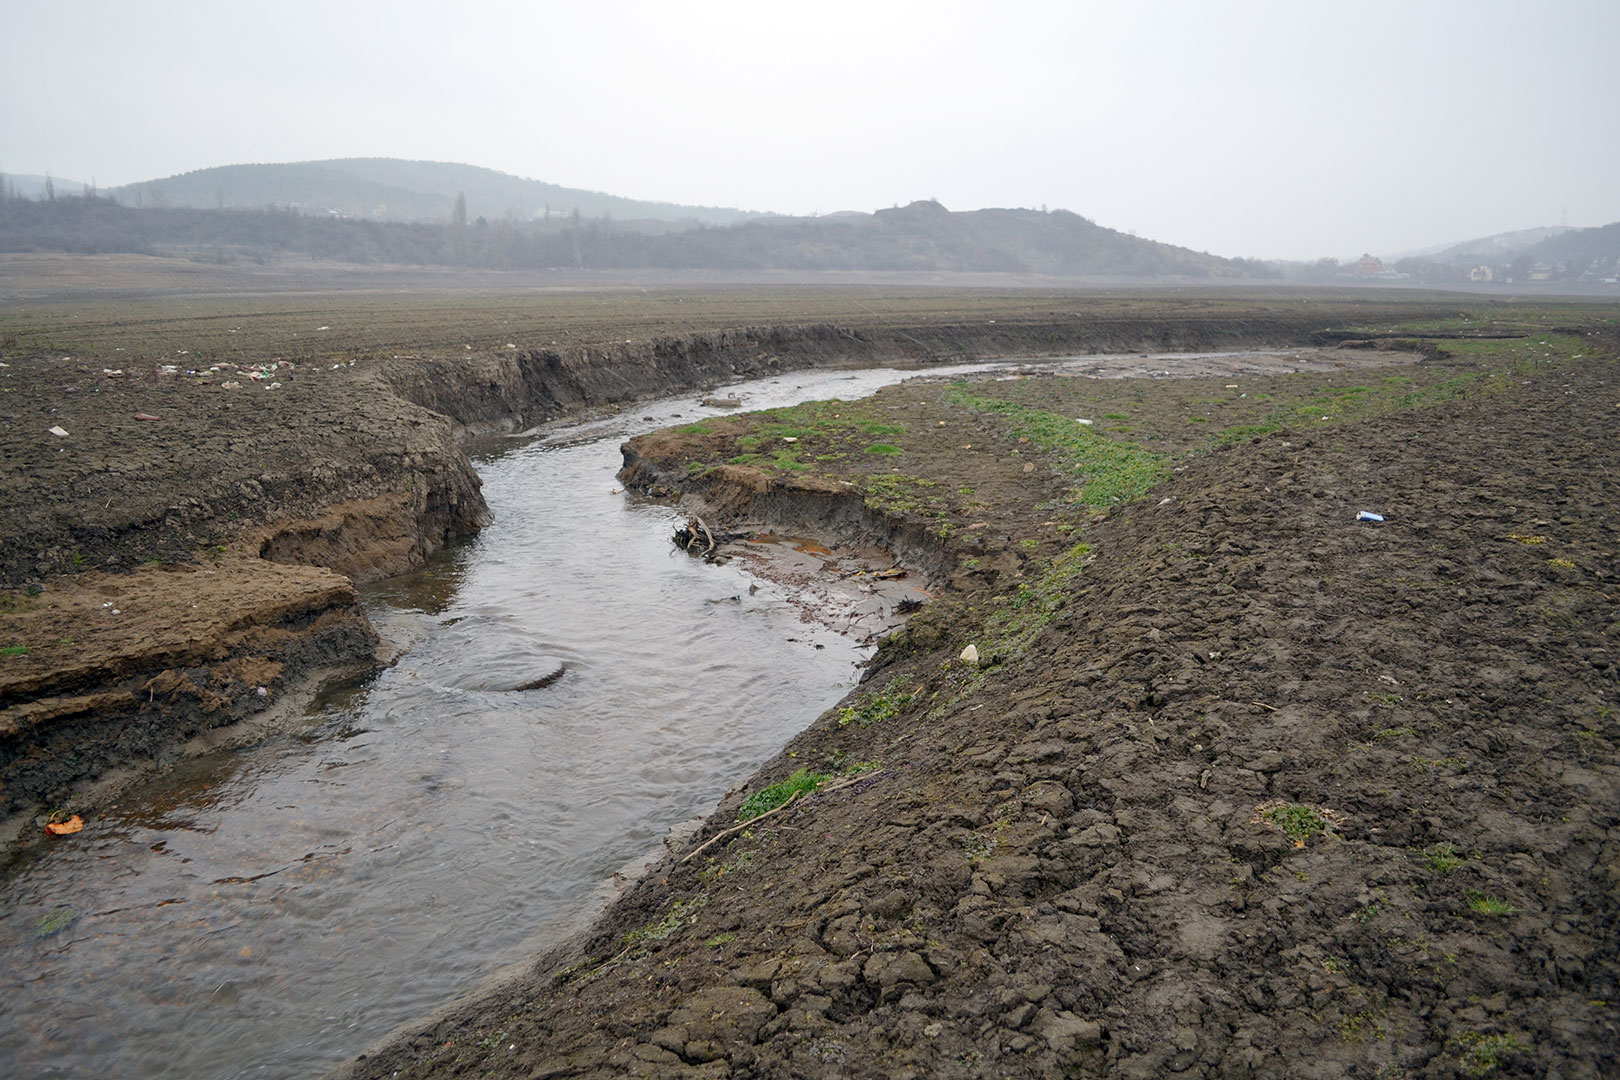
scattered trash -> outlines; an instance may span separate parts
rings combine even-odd
[[[142,421],[147,421],[151,422],[160,421],[162,417],[144,412],[139,412],[133,415],[135,420]]]
[[[268,694],[268,689],[264,686],[258,686],[255,691],[256,695],[260,697],[266,697]]]
[[[58,425],[46,429],[49,433],[59,437],[66,437],[69,433]]]
[[[52,819],[45,826],[46,831],[53,835],[70,835],[81,831],[84,827],[84,822],[79,815],[64,816],[59,812],[52,815]]]
[[[220,384],[222,389],[232,390],[240,388],[241,384],[239,381],[232,380],[228,380]]]
[[[979,654],[975,644],[968,644],[960,654],[960,659],[965,662],[970,664],[977,665],[979,661]]]
[[[179,373],[179,369],[178,365],[170,364],[160,365],[155,372],[160,376],[175,376]]]
[[[1076,422],[1080,424],[1090,426],[1094,424],[1094,420],[1083,418],[1076,418]]]
[[[782,441],[790,443],[794,443],[798,441],[798,437],[787,436],[782,437]]]
[[[1356,520],[1360,521],[1379,522],[1386,521],[1383,515],[1363,510],[1358,513]]]
[[[324,325],[316,328],[317,331],[326,331],[330,329],[330,326]]]
[[[121,369],[102,368],[102,372],[105,377],[110,379],[123,378],[125,373]]]

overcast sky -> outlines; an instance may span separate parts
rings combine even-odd
[[[1300,259],[1400,252],[1536,225],[1593,226],[1620,220],[1620,0],[1286,0],[1282,2],[897,2],[676,0],[563,2],[284,0],[277,3],[0,0],[0,169],[115,185],[223,164],[376,156],[464,162],[549,182],[638,198],[796,213],[866,210],[932,197],[957,211],[992,206],[1067,208],[1114,228],[1216,254]]]

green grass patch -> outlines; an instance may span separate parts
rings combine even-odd
[[[927,513],[943,508],[946,501],[938,494],[939,482],[930,479],[898,473],[869,475],[857,481],[857,489],[868,504],[880,511],[892,513]]]
[[[1508,901],[1487,895],[1475,890],[1470,890],[1465,894],[1468,909],[1475,914],[1487,917],[1503,917],[1518,914],[1520,910]]]
[[[1040,633],[1056,618],[1078,586],[1085,560],[1090,551],[1089,545],[1080,542],[1054,558],[1039,577],[1021,581],[1012,593],[996,598],[995,607],[986,620],[980,645],[981,667],[1003,662],[1024,652]]]
[[[912,694],[886,690],[838,710],[837,721],[840,726],[856,725],[862,727],[867,727],[892,719],[914,699]]]
[[[1465,1075],[1476,1077],[1488,1076],[1501,1068],[1505,1055],[1528,1052],[1532,1047],[1509,1034],[1486,1035],[1476,1032],[1466,1032],[1459,1038],[1462,1054],[1462,1064]]]
[[[688,900],[677,900],[663,919],[658,922],[629,932],[623,939],[627,952],[648,943],[666,939],[684,924],[695,920],[695,912],[707,903],[707,894],[700,894]]]
[[[22,645],[14,645],[10,646],[0,647],[0,656],[24,656],[29,654],[29,647]]]
[[[1433,871],[1443,874],[1449,874],[1467,861],[1464,856],[1458,852],[1451,842],[1442,842],[1424,850],[1426,861]]]
[[[1294,842],[1296,847],[1305,847],[1309,837],[1326,834],[1337,824],[1338,816],[1334,811],[1310,804],[1275,801],[1263,804],[1256,808],[1255,821],[1264,823],[1277,830]]]
[[[1066,469],[1082,478],[1079,501],[1095,509],[1104,509],[1136,500],[1170,475],[1166,456],[1127,441],[1109,438],[1093,431],[1091,426],[1063,416],[1008,401],[977,396],[969,392],[966,382],[952,385],[948,398],[951,403],[999,418],[1013,439],[1028,438],[1035,448],[1055,455]]]
[[[786,779],[754,793],[740,807],[737,816],[739,822],[749,821],[773,810],[800,796],[814,792],[817,787],[830,778],[825,774],[813,772],[801,768]]]

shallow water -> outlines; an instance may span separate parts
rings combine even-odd
[[[425,570],[370,590],[366,604],[385,634],[413,642],[393,668],[320,704],[302,730],[185,764],[95,815],[84,832],[12,867],[0,883],[0,1074],[11,1076],[288,1077],[314,1074],[566,932],[592,913],[608,875],[656,846],[669,826],[700,814],[854,684],[861,640],[804,622],[781,588],[746,577],[741,563],[715,567],[679,554],[668,541],[677,512],[617,492],[618,445],[628,434],[715,413],[690,396],[633,408],[633,416],[557,428],[477,461],[496,523]],[[905,372],[794,374],[735,387],[750,408],[867,394]],[[510,691],[562,669],[561,678],[539,690]]]

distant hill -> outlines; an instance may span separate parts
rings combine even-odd
[[[11,199],[0,202],[0,251],[131,252],[180,256],[214,262],[261,261],[292,255],[353,262],[519,269],[570,267],[587,269],[818,270],[984,272],[1147,279],[1243,279],[1275,276],[1259,263],[1221,258],[1105,229],[1072,212],[994,209],[955,213],[932,201],[869,214],[840,214],[825,218],[767,218],[723,226],[696,226],[650,231],[605,218],[416,223],[391,222],[280,210],[199,209],[167,205],[135,208],[102,196],[44,200]],[[373,191],[387,185],[357,180]]]
[[[246,164],[221,166],[123,186],[101,192],[127,206],[146,208],[242,209],[289,208],[311,215],[325,214],[400,222],[445,222],[451,218],[458,194],[465,196],[468,219],[526,221],[547,216],[568,217],[576,210],[582,217],[725,224],[759,215],[739,210],[637,200],[527,179],[471,165],[382,158],[356,158],[279,164]]]
[[[1501,233],[1448,246],[1418,255],[1438,263],[1488,263],[1511,258],[1549,239],[1571,231],[1568,227],[1546,226]]]
[[[1581,229],[1550,227],[1501,234],[1443,248],[1427,256],[1402,258],[1392,268],[1413,283],[1432,285],[1500,285],[1609,291],[1620,274],[1620,222],[1604,226]]]
[[[1537,261],[1563,264],[1596,270],[1605,268],[1607,276],[1613,276],[1620,267],[1620,221],[1599,227],[1563,231],[1526,249],[1523,253]]]
[[[59,196],[83,194],[87,185],[79,181],[45,175],[4,173],[0,175],[0,188],[7,197],[30,199],[46,198],[48,190]]]
[[[775,218],[662,239],[653,249],[655,259],[710,258],[740,267],[814,269],[929,270],[1026,273],[1060,276],[1187,277],[1239,277],[1262,273],[1259,264],[1226,259],[1128,235],[1096,224],[1073,212],[1000,209],[951,212],[935,201],[921,201],[871,214],[842,213],[823,218]]]

